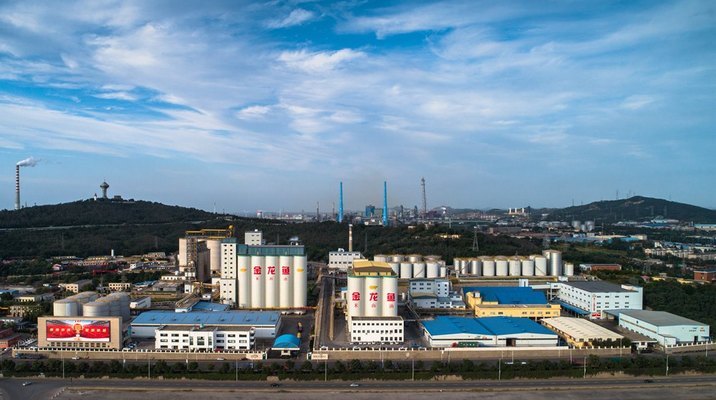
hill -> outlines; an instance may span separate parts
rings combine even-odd
[[[612,223],[625,220],[644,221],[657,218],[672,219],[702,223],[716,223],[716,211],[692,205],[660,199],[638,196],[626,199],[595,202],[585,205],[552,210],[547,218],[551,220],[592,220],[596,222]]]
[[[6,210],[0,211],[0,229],[18,228],[82,226],[90,225],[95,226],[121,224],[151,224],[176,223],[214,219],[216,215],[198,209],[164,205],[160,203],[141,201],[86,200],[67,203],[29,207],[18,210]]]

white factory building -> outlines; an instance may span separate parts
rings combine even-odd
[[[663,346],[669,346],[710,341],[710,326],[706,324],[663,311],[631,310],[618,310],[612,313],[619,317],[619,326],[631,331],[635,332],[653,339]]]
[[[214,347],[222,347],[217,345],[217,339],[222,338],[228,340],[231,333],[235,335],[232,339],[237,340],[245,335],[237,332],[249,332],[256,339],[274,339],[281,325],[280,312],[272,311],[194,311],[183,313],[168,311],[153,310],[142,313],[131,322],[131,336],[136,338],[183,339],[187,340],[192,336],[192,332],[205,332],[193,334],[207,338],[211,334]],[[158,345],[175,346],[184,346],[192,342],[177,341],[158,342]],[[242,343],[224,341],[225,347],[229,345],[242,345]],[[162,336],[162,332],[168,335]]]
[[[451,290],[452,286],[450,281],[446,279],[414,279],[409,281],[408,294],[409,300],[416,308],[425,309],[464,309],[466,306],[460,293]]]
[[[619,285],[602,281],[576,281],[572,282],[558,282],[550,284],[552,291],[557,290],[557,298],[564,309],[583,316],[587,316],[591,319],[604,319],[608,317],[605,311],[622,309],[639,310],[643,309],[643,288],[631,285]]]
[[[235,238],[223,239],[221,246],[221,278],[219,282],[220,297],[222,302],[241,309],[274,309],[291,310],[302,313],[307,304],[307,259],[304,246],[295,245],[255,245],[239,244]]]
[[[347,251],[341,248],[336,251],[329,252],[328,268],[332,270],[337,270],[345,272],[352,267],[354,260],[363,259],[361,252],[355,251]]]
[[[398,316],[398,279],[391,266],[384,262],[373,262],[366,260],[355,260],[352,268],[348,275],[346,314],[347,322],[351,343],[402,343],[404,339],[404,320]]]
[[[544,250],[541,255],[537,254],[526,257],[520,256],[485,256],[473,258],[454,258],[454,265],[455,275],[459,277],[463,276],[492,278],[493,277],[545,277],[574,276],[574,265],[570,263],[563,263],[562,258],[562,252],[555,250]]]
[[[373,259],[376,262],[387,263],[398,278],[402,280],[425,278],[431,279],[448,277],[448,271],[444,260],[440,260],[439,256],[428,255],[424,256],[416,254],[411,255],[375,255]]]
[[[196,351],[207,351],[222,350],[226,351],[237,350],[251,350],[255,344],[255,332],[253,328],[249,327],[192,326],[163,325],[155,330],[155,349],[166,349]]]

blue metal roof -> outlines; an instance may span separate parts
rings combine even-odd
[[[225,311],[229,310],[229,305],[209,302],[207,301],[201,301],[192,306],[192,311],[210,311],[214,312],[221,311]]]
[[[256,326],[269,325],[274,326],[278,324],[280,316],[280,312],[272,311],[217,311],[213,312],[195,311],[184,313],[177,313],[173,311],[165,311],[153,310],[142,313],[132,321],[131,325],[197,325],[201,324],[208,325],[245,325]]]
[[[572,312],[576,313],[580,315],[589,315],[590,311],[585,310],[564,302],[562,301],[556,301],[561,307]]]
[[[484,301],[492,302],[496,302],[499,304],[548,304],[544,293],[540,292],[528,287],[464,287],[463,292],[465,295],[470,292],[479,292]]]
[[[300,339],[296,335],[290,334],[285,334],[276,338],[272,346],[272,349],[300,349]]]
[[[433,320],[423,321],[423,325],[431,336],[455,334],[467,334],[495,336],[525,333],[544,334],[555,335],[553,332],[528,318],[504,317],[488,317],[478,318],[464,317],[438,316]]]

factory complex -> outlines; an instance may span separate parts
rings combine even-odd
[[[529,319],[505,317],[487,317],[479,318],[439,316],[432,320],[426,320],[422,322],[426,336],[431,347],[542,347],[557,346],[559,337],[556,333]]]

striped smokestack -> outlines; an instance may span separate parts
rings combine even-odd
[[[18,210],[21,208],[20,197],[20,164],[16,165],[16,194],[15,205],[15,209]]]

